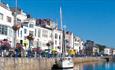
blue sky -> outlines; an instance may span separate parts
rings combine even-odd
[[[67,26],[67,30],[69,30],[73,32],[75,34],[79,36],[84,40],[92,40],[96,42],[97,43],[104,44],[110,47],[115,47],[115,0],[62,0],[63,6],[62,5],[63,15],[63,24]],[[24,10],[26,12],[30,14],[34,17],[37,18],[50,18],[54,20],[59,22],[59,14],[60,0],[18,0],[18,6]],[[15,6],[15,0],[2,0],[2,1],[7,3],[11,6]]]

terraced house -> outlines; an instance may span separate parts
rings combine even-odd
[[[65,39],[64,40],[66,49],[76,49],[77,51],[78,52],[83,49],[83,42],[80,38],[76,36],[71,32],[67,31],[66,30],[64,34],[63,34],[61,29],[59,29],[58,24],[59,23],[55,22],[52,20],[48,18],[44,19],[37,19],[30,17],[32,16],[28,14],[23,11],[23,10],[19,8],[15,9],[17,8],[9,8],[9,5],[8,4],[0,3],[0,40],[7,39],[11,42],[11,46],[14,47],[14,42],[18,43],[22,45],[24,47],[21,47],[25,50],[31,49],[35,49],[39,48],[39,49],[51,52],[52,51],[57,51],[58,53],[62,53],[62,39],[63,39],[62,35],[65,35]],[[16,24],[21,26],[16,30],[16,40],[14,41],[14,35],[15,37],[14,33],[13,26]],[[30,34],[33,37],[32,40],[29,40],[28,38]]]
[[[8,4],[2,3],[0,3],[0,40],[7,39],[11,42],[11,46],[13,46],[13,31],[12,27],[14,24],[14,18],[12,14],[11,9],[10,9]]]

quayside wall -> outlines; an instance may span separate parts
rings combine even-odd
[[[0,57],[0,70],[51,70],[52,65],[55,63],[55,59],[57,58],[12,58],[4,57]],[[102,60],[98,57],[76,57],[78,58],[73,58],[74,63],[76,64],[77,63],[92,62]]]

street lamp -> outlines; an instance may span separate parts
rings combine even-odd
[[[14,14],[14,24],[12,28],[13,28],[14,32],[14,48],[16,45],[16,31],[19,30],[20,26],[21,25],[17,24],[17,0],[15,0],[15,6],[16,6]]]
[[[29,34],[27,37],[27,38],[29,41],[29,49],[32,49],[30,48],[31,44],[30,46],[31,41],[33,41],[33,39],[34,39],[32,34]]]
[[[31,54],[31,48],[30,45],[31,46],[30,42],[31,43],[32,40],[33,42],[33,38],[34,39],[32,34],[29,34],[27,37],[27,38],[29,41],[29,45],[28,55],[30,58]]]

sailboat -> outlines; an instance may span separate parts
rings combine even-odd
[[[75,66],[74,65],[73,61],[71,57],[66,57],[65,51],[66,53],[65,40],[65,33],[62,27],[62,12],[61,3],[60,5],[60,20],[62,33],[62,54],[61,58],[58,59],[60,60],[55,60],[55,64],[53,65],[53,69],[71,69]]]

